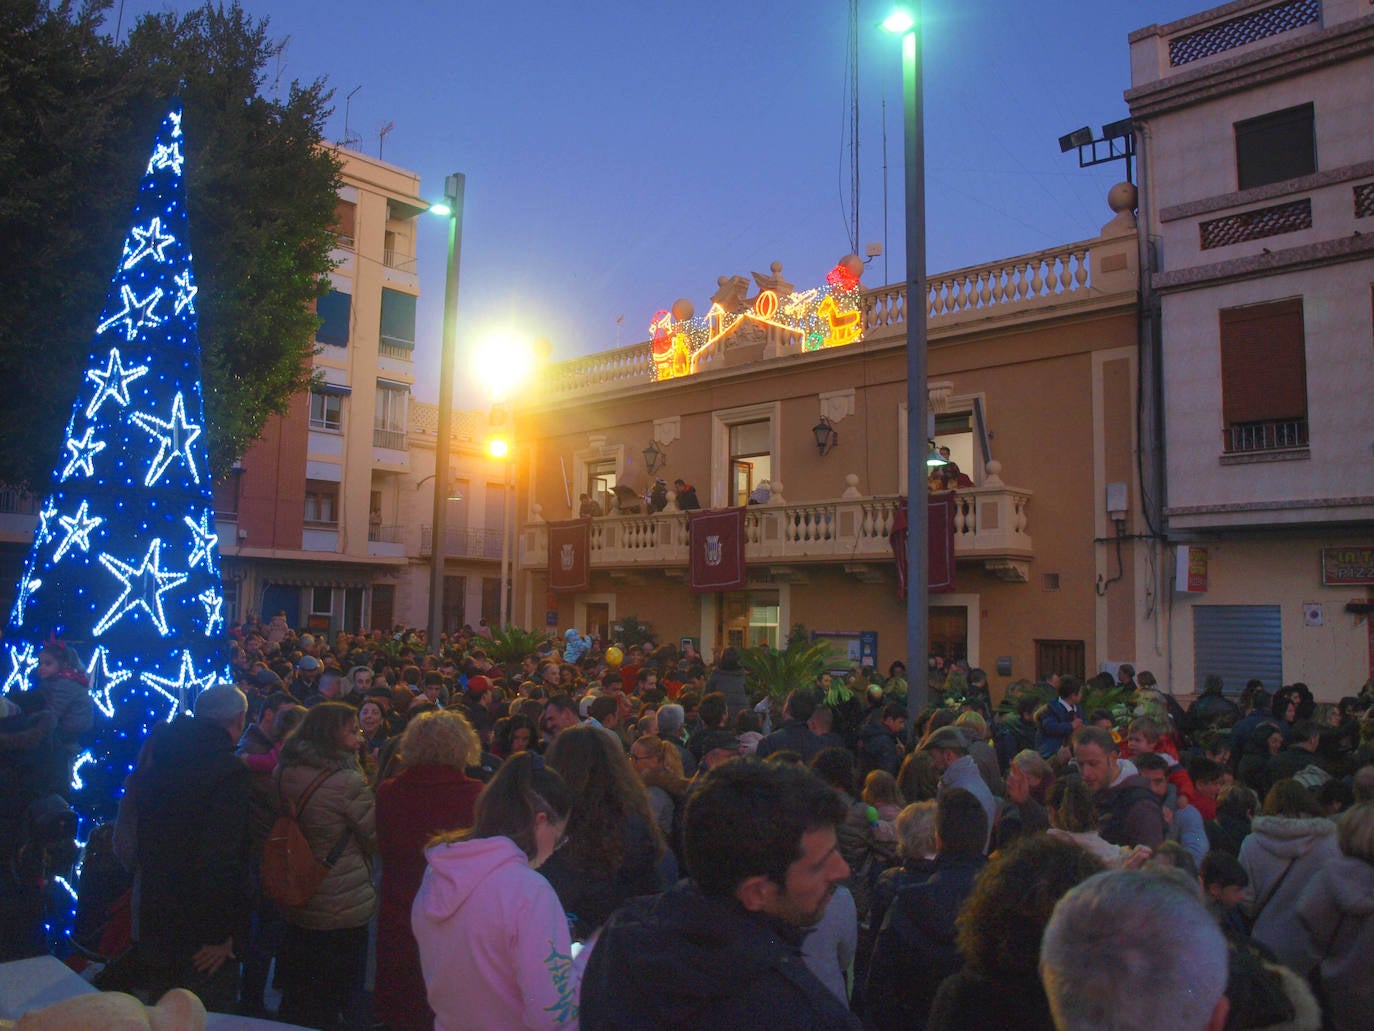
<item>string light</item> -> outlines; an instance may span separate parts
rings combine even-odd
[[[163,121],[144,173],[126,240],[117,258],[105,304],[93,320],[94,332],[81,383],[62,441],[49,443],[57,460],[5,634],[5,694],[27,688],[43,643],[58,637],[83,656],[96,716],[92,731],[80,739],[69,796],[80,817],[78,848],[94,824],[112,819],[122,787],[150,730],[191,710],[197,694],[227,674],[222,585],[206,456],[195,281],[187,228],[184,173],[189,166],[179,110],[173,109]],[[75,912],[56,913],[54,928],[69,926]],[[75,881],[52,878],[75,901]]]

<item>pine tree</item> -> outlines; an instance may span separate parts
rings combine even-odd
[[[79,740],[68,796],[86,823],[112,818],[120,788],[151,728],[189,711],[197,693],[226,673],[223,602],[207,457],[192,252],[189,245],[180,105],[174,105],[164,119],[144,175],[127,235],[94,334],[80,390],[75,398],[6,632],[5,694],[25,690],[43,644],[56,637],[83,657],[95,709],[95,728]]]

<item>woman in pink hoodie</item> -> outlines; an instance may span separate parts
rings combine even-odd
[[[495,1028],[559,1029],[565,1031],[577,1028],[579,973],[574,968],[568,922],[552,886],[535,871],[562,842],[572,799],[562,779],[536,754],[523,751],[506,760],[478,798],[473,828],[438,836],[426,849],[428,867],[412,908],[412,927],[418,944],[429,1003],[436,1015],[435,1031]]]

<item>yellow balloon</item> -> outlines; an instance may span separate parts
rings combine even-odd
[[[605,650],[604,657],[608,666],[613,667],[617,667],[621,665],[624,656],[622,650],[618,647],[613,645]]]

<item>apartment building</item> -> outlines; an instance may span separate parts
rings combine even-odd
[[[1374,11],[1365,0],[1241,0],[1165,25],[1151,25],[1132,34],[1130,103],[1142,176],[1141,214],[1153,257],[1147,281],[1148,303],[1159,312],[1157,337],[1164,432],[1165,497],[1161,513],[1170,544],[1167,637],[1173,680],[1183,691],[1215,672],[1233,692],[1254,676],[1270,687],[1302,680],[1324,701],[1354,693],[1374,670],[1374,636],[1368,616],[1374,576],[1374,337],[1374,109],[1369,102],[1374,73]]]

